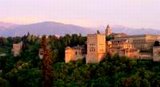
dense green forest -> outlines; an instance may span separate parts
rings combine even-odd
[[[66,64],[64,61],[64,51],[66,46],[86,45],[86,37],[80,35],[74,34],[72,35],[68,35],[62,36],[57,38],[57,37],[53,35],[48,37],[48,45],[50,45],[52,55],[53,67],[53,72],[52,70],[53,78],[53,82],[52,86],[55,87],[110,87],[160,87],[160,63],[151,61],[149,60],[130,60],[126,57],[120,57],[116,55],[112,57],[108,55],[107,54],[103,61],[98,64],[85,64],[85,58],[84,60],[80,60],[76,62],[71,62]],[[38,54],[40,46],[41,39],[39,37],[32,35],[29,34],[22,37],[0,37],[0,54],[6,53],[6,56],[0,56],[0,69],[2,70],[0,73],[0,87],[41,87],[42,85],[42,77],[41,62],[43,62],[39,59]],[[16,43],[21,41],[23,41],[23,46],[22,51],[20,56],[14,57],[11,51],[12,47],[12,43]]]

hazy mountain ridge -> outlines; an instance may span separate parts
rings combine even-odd
[[[43,34],[50,35],[59,35],[72,34],[76,33],[77,34],[82,33],[80,34],[85,35],[89,33],[95,33],[97,29],[98,30],[101,30],[103,32],[105,31],[105,27],[97,28],[87,28],[75,25],[70,24],[66,24],[54,22],[43,22],[30,24],[24,25],[20,25],[8,23],[1,23],[0,21],[0,36],[21,36],[27,34],[29,31],[31,34],[40,35],[45,35]],[[114,25],[112,26],[111,27],[113,32],[118,33],[124,33],[133,35],[134,34],[160,34],[160,30],[152,29],[139,29],[131,28],[119,25],[117,26],[118,25]]]
[[[0,22],[0,30],[3,29],[13,28],[20,25],[11,23]]]
[[[145,34],[160,34],[160,30],[156,29],[146,28],[132,28],[119,25],[117,26],[118,25],[114,25],[113,27],[112,25],[113,32],[120,33],[121,32],[126,33],[130,35],[134,35]]]
[[[54,22],[39,22],[41,23],[37,23],[25,25],[20,25],[16,27],[12,28],[14,29],[7,30],[0,32],[0,35],[5,36],[21,36],[27,34],[27,32],[30,32],[31,34],[40,35],[60,35],[71,34],[75,33],[77,34],[81,33],[82,35],[86,35],[87,33],[91,33],[94,31],[92,30],[91,29],[78,26],[69,24],[66,24]]]

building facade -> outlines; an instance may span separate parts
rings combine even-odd
[[[160,61],[160,46],[154,46],[153,49],[153,61],[157,61],[156,62]]]
[[[85,57],[85,53],[84,55],[85,51],[83,50],[85,50],[83,46],[77,46],[75,47],[66,47],[65,52],[65,63],[67,63],[71,61],[74,61],[82,59]]]
[[[113,56],[113,55],[118,54],[120,56],[126,56],[132,58],[138,58],[139,56],[139,50],[135,48],[134,47],[131,43],[128,43],[130,42],[126,39],[115,39],[117,40],[112,40],[106,43],[108,47],[106,47],[107,49],[106,48],[107,52],[108,53]]]
[[[106,41],[105,34],[88,34],[87,37],[87,50],[86,63],[99,63],[104,57],[106,53]]]
[[[156,40],[160,38],[160,35],[152,35],[147,34],[143,35],[131,35],[122,37],[118,37],[114,39],[128,39],[131,44],[133,44],[134,47],[142,51],[147,51],[152,50],[153,45]]]
[[[12,50],[13,54],[15,57],[19,55],[20,55],[20,54],[22,47],[23,43],[21,41],[20,43],[14,44],[13,45]]]

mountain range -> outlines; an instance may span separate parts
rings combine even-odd
[[[42,22],[30,24],[23,25],[17,24],[8,23],[0,22],[0,36],[21,36],[27,34],[28,32],[35,35],[59,35],[72,34],[76,34],[74,33],[78,34],[81,33],[82,35],[86,35],[90,33],[96,33],[96,30],[101,30],[99,31],[104,32],[105,28],[106,27],[92,28],[83,27],[79,26],[70,24],[57,23],[57,22],[46,21],[48,22]],[[147,29],[141,28],[139,29],[131,28],[119,25],[114,25],[112,26],[111,27],[113,32],[118,33],[125,33],[130,35],[137,34],[160,34],[160,30],[156,29]]]

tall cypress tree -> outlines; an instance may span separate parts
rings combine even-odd
[[[43,53],[42,66],[42,72],[43,78],[42,76],[43,80],[42,78],[43,82],[43,87],[52,87],[52,82],[53,78],[52,73],[52,55],[49,47],[47,43],[47,40],[45,36],[42,37],[41,48],[43,49]]]

